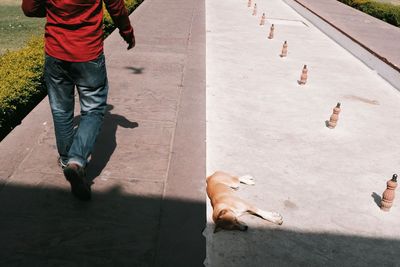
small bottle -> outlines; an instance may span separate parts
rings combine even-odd
[[[302,72],[299,83],[301,85],[305,85],[307,81],[308,76],[308,72],[307,65],[303,65],[305,66],[303,67]]]
[[[339,114],[341,110],[341,104],[339,103],[338,102],[336,106],[333,110],[333,112],[328,123],[328,128],[332,129],[336,127],[339,116]]]
[[[393,204],[393,202],[395,195],[395,190],[397,186],[397,174],[393,174],[392,179],[387,182],[387,189],[383,192],[381,204],[380,206],[381,210],[385,211],[389,211]]]
[[[270,32],[268,37],[269,39],[273,39],[274,37],[274,24],[272,24],[270,28]]]
[[[260,21],[260,26],[261,26],[265,24],[265,20],[266,18],[265,13],[263,13]]]
[[[255,2],[253,11],[252,15],[255,16],[257,15],[257,5]]]
[[[251,7],[252,1],[250,0],[248,0],[248,7]]]
[[[287,56],[287,52],[288,48],[287,42],[286,40],[283,44],[282,51],[280,56],[282,57],[286,57]]]

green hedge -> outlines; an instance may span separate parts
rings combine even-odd
[[[18,125],[25,116],[43,99],[46,94],[46,90],[44,86],[43,77],[44,56],[43,37],[34,37],[20,50],[8,52],[0,56],[0,140],[2,140],[14,127]],[[107,12],[104,12],[103,25],[104,23],[104,37],[108,36],[115,28],[111,18]],[[130,14],[143,0],[124,0]]]
[[[0,57],[0,140],[7,132],[20,123],[23,118],[45,95],[45,90],[43,86],[43,67],[44,63],[43,46],[43,37],[37,37],[30,40],[25,47],[16,51],[9,52]]]
[[[382,3],[369,0],[338,0],[365,13],[375,17],[382,20],[395,26],[400,27],[400,6],[395,5],[388,3]]]

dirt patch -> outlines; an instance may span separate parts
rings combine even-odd
[[[298,206],[293,202],[289,200],[285,200],[284,203],[285,208],[296,210],[298,209]]]

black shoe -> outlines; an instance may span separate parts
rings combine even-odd
[[[66,179],[70,182],[71,186],[71,190],[74,196],[75,196],[79,199],[85,201],[87,201],[91,199],[91,191],[90,186],[86,180],[86,176],[84,168],[74,163],[70,163],[63,169],[64,175]]]

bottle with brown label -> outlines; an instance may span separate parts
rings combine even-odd
[[[263,13],[260,21],[260,26],[263,26],[265,23],[266,16],[265,13]]]
[[[282,51],[280,55],[281,57],[285,57],[287,56],[288,46],[287,42],[286,40],[283,44]]]
[[[274,37],[274,31],[275,27],[273,23],[270,28],[270,32],[268,37],[269,39],[273,39]]]
[[[328,123],[328,128],[332,129],[336,127],[339,116],[339,114],[341,111],[341,104],[339,103],[338,102],[336,106],[333,110],[333,112]]]
[[[302,73],[299,81],[297,82],[301,85],[305,85],[307,81],[308,77],[308,72],[307,65],[304,65],[303,70],[302,68]]]
[[[387,189],[383,192],[381,204],[380,206],[381,210],[385,211],[389,211],[393,204],[393,202],[395,195],[395,190],[397,186],[397,174],[393,174],[392,179],[387,182]]]

